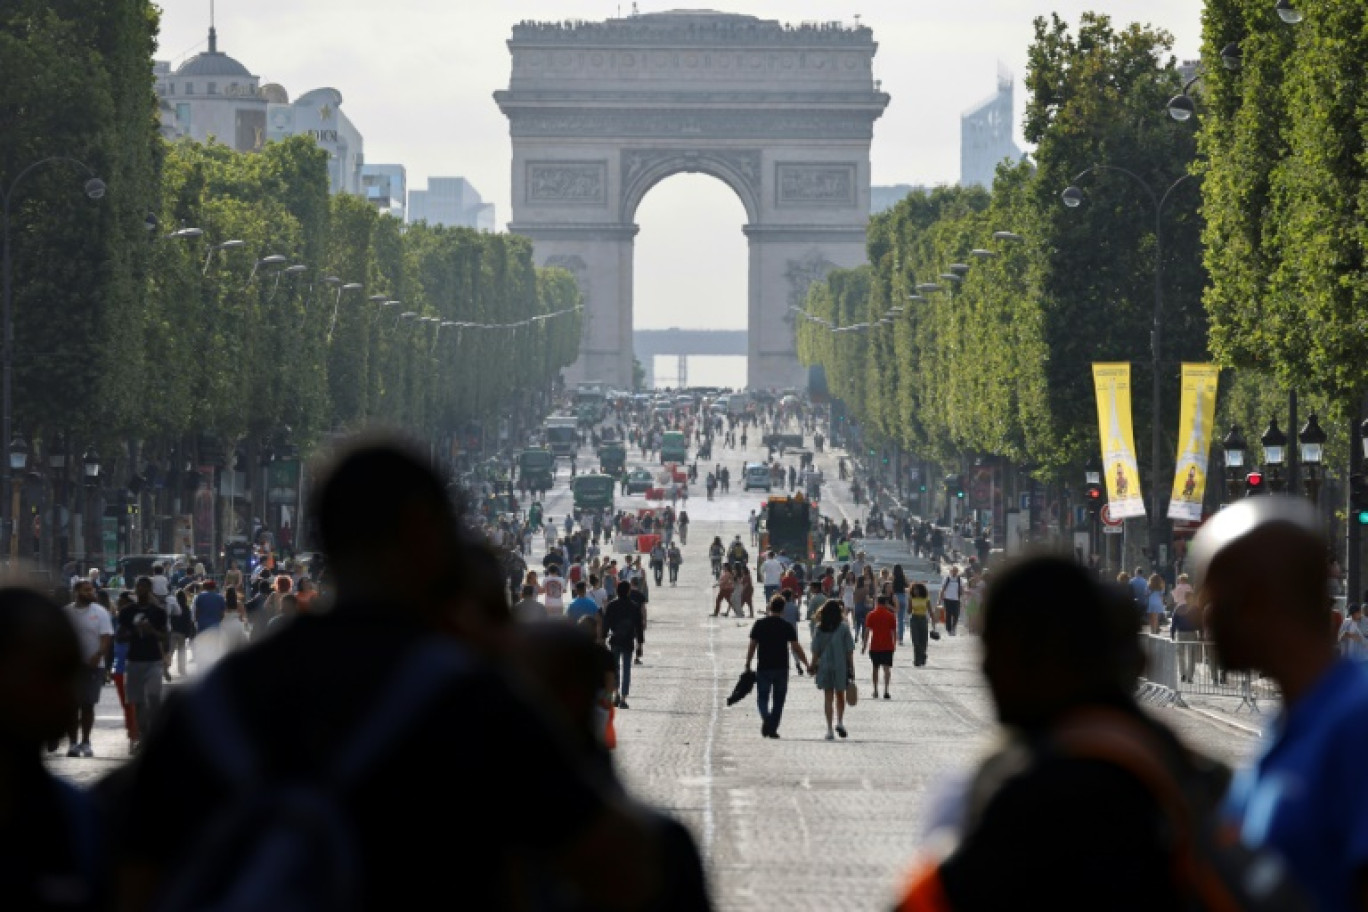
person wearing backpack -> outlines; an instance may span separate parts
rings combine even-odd
[[[330,562],[331,611],[300,616],[256,645],[227,656],[201,680],[177,690],[130,772],[126,798],[111,829],[118,834],[118,909],[394,909],[426,907],[443,895],[472,910],[545,905],[546,897],[569,894],[589,908],[654,908],[671,883],[660,863],[660,830],[570,744],[565,734],[510,681],[512,629],[500,569],[451,504],[441,478],[424,457],[395,443],[362,442],[343,449],[312,495],[321,545]],[[168,827],[167,807],[195,807]],[[514,864],[536,875],[510,878]]]
[[[1226,769],[1185,747],[1169,729],[1140,709],[1133,696],[1142,664],[1131,602],[1102,587],[1083,567],[1065,558],[1041,557],[1007,568],[991,585],[985,606],[982,665],[1006,738],[964,785],[929,805],[924,854],[913,869],[896,908],[901,912],[1018,909],[1087,910],[1231,909],[1258,910],[1302,909],[1296,891],[1271,860],[1224,844],[1217,838],[1220,799],[1229,777]]]

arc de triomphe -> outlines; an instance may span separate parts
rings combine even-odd
[[[831,269],[865,263],[865,233],[869,210],[869,149],[874,125],[889,101],[872,78],[872,60],[877,48],[870,29],[833,23],[792,26],[750,16],[683,10],[595,22],[518,24],[508,44],[513,58],[509,89],[494,96],[511,125],[513,231],[532,238],[538,264],[564,266],[576,274],[585,298],[586,321],[579,359],[567,374],[567,380],[601,380],[624,389],[631,383],[634,219],[638,205],[655,184],[676,173],[700,171],[731,186],[745,206],[749,247],[748,382],[752,388],[800,385],[791,305],[800,304],[809,284]],[[679,250],[706,270],[707,250]]]

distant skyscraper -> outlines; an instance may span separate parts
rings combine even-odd
[[[495,231],[495,213],[493,204],[484,202],[479,194],[466,179],[458,177],[433,177],[428,180],[427,190],[410,190],[408,197],[408,223],[424,222],[451,227],[467,227],[490,232]]]
[[[1013,77],[1000,66],[998,76],[998,87],[995,94],[963,114],[961,121],[961,185],[991,188],[996,168],[1003,160],[1018,161],[1023,154],[1014,142],[1014,102]]]
[[[391,215],[402,221],[406,221],[406,170],[402,164],[367,164],[362,167],[362,187],[367,200],[383,213]]]

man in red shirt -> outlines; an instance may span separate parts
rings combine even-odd
[[[880,667],[883,669],[884,689],[884,699],[890,699],[888,689],[896,644],[897,619],[892,607],[891,597],[879,595],[875,607],[867,617],[862,637],[861,653],[868,651],[873,667],[873,697],[878,698],[878,684]]]
[[[795,569],[796,563],[790,563],[786,569],[780,583],[780,590],[787,589],[794,593],[801,594],[803,588]]]

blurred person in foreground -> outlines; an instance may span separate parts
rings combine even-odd
[[[122,908],[217,906],[226,895],[252,888],[276,897],[281,885],[262,880],[301,852],[282,852],[310,835],[328,845],[350,841],[330,857],[332,878],[300,875],[291,886],[315,894],[315,905],[371,909],[421,908],[443,895],[470,909],[522,908],[546,888],[573,895],[589,908],[654,908],[662,884],[659,827],[633,808],[575,747],[560,720],[537,709],[496,664],[513,635],[497,565],[463,524],[436,472],[400,444],[363,440],[342,453],[316,492],[314,511],[333,572],[335,607],[328,613],[299,616],[263,641],[225,658],[212,673],[171,702],[160,728],[135,766],[122,833],[119,889]],[[165,808],[182,808],[176,826],[166,826]],[[282,813],[298,807],[304,792],[312,813]],[[322,816],[314,831],[300,834],[314,813]],[[529,863],[542,875],[531,883],[524,874]]]
[[[1211,827],[1227,777],[1219,766],[1188,751],[1169,730],[1142,712],[1132,697],[1142,664],[1131,601],[1102,588],[1083,567],[1063,558],[1040,557],[1012,566],[992,581],[985,600],[983,668],[1004,730],[1003,743],[985,759],[963,789],[932,807],[923,864],[915,870],[897,909],[915,911],[1019,909],[1082,910],[1147,910],[1204,908],[1210,905],[1194,872],[1209,869],[1190,848]]]
[[[0,589],[0,846],[0,906],[17,910],[91,910],[103,908],[100,842],[95,812],[87,797],[49,772],[40,760],[44,743],[67,732],[89,680],[89,666],[75,628],[56,603],[32,590],[9,586]],[[90,586],[87,580],[79,580],[77,586]]]
[[[1252,765],[1237,774],[1226,802],[1227,817],[1244,844],[1279,851],[1320,910],[1368,909],[1368,784],[1362,768],[1368,755],[1368,676],[1358,662],[1339,656],[1330,626],[1329,568],[1323,521],[1311,503],[1296,497],[1269,496],[1244,499],[1213,516],[1193,539],[1188,563],[1223,669],[1261,673],[1275,681],[1283,697],[1283,710],[1269,723],[1262,749]]]

